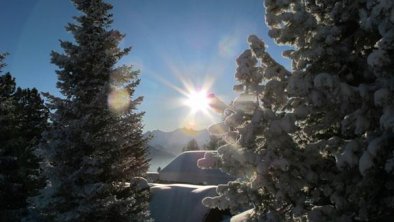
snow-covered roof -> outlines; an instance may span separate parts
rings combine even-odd
[[[223,184],[227,183],[229,181],[234,180],[231,176],[225,173],[218,169],[202,169],[197,166],[197,161],[202,158],[203,158],[206,152],[216,152],[214,151],[187,151],[177,156],[176,158],[160,171],[159,180],[161,181],[181,183],[198,184],[212,185]]]
[[[204,186],[184,184],[151,184],[151,190],[152,196],[150,203],[150,209],[152,217],[155,221],[164,222],[199,222],[204,221],[204,219],[211,210],[201,204],[202,199],[208,196],[216,195],[216,186]]]

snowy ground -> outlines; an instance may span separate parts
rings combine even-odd
[[[151,183],[150,188],[152,194],[150,204],[150,210],[155,221],[164,222],[205,222],[209,213],[209,218],[222,216],[223,212],[214,211],[202,205],[202,199],[209,196],[217,196],[216,192],[217,184],[227,183],[233,178],[219,170],[205,169],[204,170],[197,167],[197,161],[201,158],[203,158],[205,153],[210,151],[188,151],[180,154],[159,172],[154,176],[159,178],[160,183]]]
[[[207,217],[211,209],[208,208],[202,205],[201,200],[206,197],[216,195],[216,186],[186,185],[188,184],[150,184],[152,195],[150,205],[150,209],[153,219],[158,222],[197,222],[212,221]],[[245,222],[254,213],[253,208],[232,217],[228,215],[222,215],[221,219],[216,218],[215,222]]]

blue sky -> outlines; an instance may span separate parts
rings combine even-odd
[[[236,67],[235,58],[248,47],[247,40],[248,35],[255,34],[264,40],[272,56],[289,68],[289,62],[281,57],[282,48],[278,47],[267,35],[268,30],[264,22],[264,12],[263,1],[258,0],[118,0],[108,1],[113,4],[114,23],[113,28],[127,34],[120,47],[132,46],[132,52],[121,60],[121,64],[131,64],[141,70],[141,83],[135,95],[144,95],[144,101],[139,108],[146,113],[144,119],[145,130],[161,129],[167,131],[186,126],[190,123],[189,107],[179,105],[179,99],[185,97],[173,88],[184,88],[181,79],[187,80],[197,87],[201,87],[207,79],[214,80],[210,90],[228,103],[237,95],[231,91],[235,82],[234,75]],[[58,39],[71,40],[73,36],[65,31],[64,26],[73,21],[72,16],[78,15],[71,2],[67,0],[0,0],[0,26],[2,30],[0,37],[0,51],[11,53],[6,60],[7,66],[4,71],[10,71],[15,78],[19,87],[35,87],[44,92],[60,95],[56,85],[56,66],[50,63],[50,50],[61,51]],[[201,112],[194,115],[194,128],[204,128],[220,119],[220,115],[212,114],[213,118],[209,118]]]

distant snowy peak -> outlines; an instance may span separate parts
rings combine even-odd
[[[191,140],[195,139],[200,147],[205,144],[209,141],[209,134],[207,130],[196,130],[184,128],[180,128],[173,131],[167,132],[159,130],[155,130],[146,132],[144,136],[151,136],[151,140],[149,141],[149,145],[154,147],[158,149],[164,149],[168,152],[174,154],[179,154],[184,146]]]

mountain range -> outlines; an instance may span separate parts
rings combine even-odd
[[[166,132],[159,130],[155,130],[146,132],[144,136],[152,136],[148,144],[148,145],[162,151],[172,154],[177,155],[182,152],[182,149],[190,140],[195,139],[200,147],[208,143],[209,139],[209,134],[206,129],[202,130],[194,130],[185,128],[181,128],[173,131]]]
[[[209,134],[207,130],[194,130],[185,128],[181,128],[173,131],[167,132],[162,131],[158,130],[149,131],[144,134],[145,137],[149,137],[151,138],[148,143],[148,149],[150,161],[150,167],[149,171],[155,171],[159,167],[163,168],[165,166],[176,156],[182,152],[182,149],[190,140],[195,139],[200,147],[208,143],[209,139]]]

